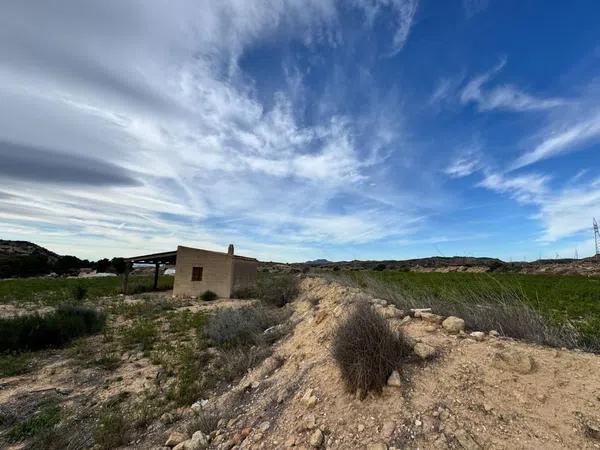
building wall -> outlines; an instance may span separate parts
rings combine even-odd
[[[239,259],[234,259],[233,264],[233,287],[232,292],[235,292],[240,289],[251,288],[256,285],[257,272],[258,262],[249,260]]]
[[[174,282],[173,295],[180,296],[199,296],[203,293],[208,290],[215,292],[219,297],[226,298],[230,298],[233,275],[233,259],[230,255],[217,253],[193,248],[178,246],[175,278]],[[192,271],[193,267],[203,267],[203,272],[202,281],[192,281]]]

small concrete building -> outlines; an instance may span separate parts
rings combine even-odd
[[[237,290],[255,287],[258,261],[253,258],[235,255],[233,245],[229,245],[227,253],[218,252],[181,246],[174,252],[170,252],[139,256],[125,259],[130,263],[146,263],[155,265],[155,288],[157,287],[159,268],[161,264],[175,264],[175,275],[173,289],[173,296],[199,296],[208,291],[215,292],[220,298],[229,298]],[[127,288],[127,272],[124,279],[124,292]]]

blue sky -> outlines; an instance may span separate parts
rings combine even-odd
[[[168,250],[179,244],[223,250],[232,241],[240,253],[283,262],[311,259],[398,259],[436,255],[494,256],[509,260],[593,254],[592,216],[600,216],[600,5],[596,2],[470,0],[439,2],[421,0],[137,1],[3,2],[0,26],[0,237],[33,241],[59,252],[94,258]]]

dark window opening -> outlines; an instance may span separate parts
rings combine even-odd
[[[192,272],[192,281],[202,281],[203,273],[203,268],[201,267],[193,267]]]

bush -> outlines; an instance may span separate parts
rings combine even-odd
[[[200,299],[203,301],[212,301],[217,299],[218,297],[218,295],[212,291],[208,290],[201,294]]]
[[[280,310],[270,309],[260,306],[248,306],[235,309],[231,308],[218,310],[209,320],[207,325],[204,330],[205,335],[216,343],[223,346],[229,347],[259,345],[265,343],[265,338],[263,331],[285,319],[285,313]]]
[[[36,435],[41,432],[49,429],[56,425],[61,420],[61,410],[59,406],[56,402],[50,401],[46,404],[42,405],[38,412],[25,420],[19,422],[9,430],[7,437],[9,442],[17,442]]]
[[[259,278],[257,284],[257,295],[259,299],[271,305],[280,307],[293,300],[298,295],[298,282],[296,277],[291,274],[270,274]]]
[[[105,321],[104,314],[93,309],[84,307],[67,305],[58,307],[54,312],[44,315],[36,314],[0,319],[0,352],[13,351],[36,350],[53,347],[60,347],[70,342],[73,338],[98,332],[104,327]]]
[[[74,300],[79,301],[83,300],[87,295],[87,288],[84,286],[79,284],[72,287],[71,293]]]
[[[153,347],[158,335],[158,331],[155,325],[152,321],[145,319],[139,319],[123,332],[123,341],[124,345],[129,347],[139,345],[142,351],[147,351],[153,348]]]
[[[365,301],[360,300],[354,307],[347,319],[337,327],[334,333],[332,347],[332,355],[340,370],[343,381],[349,391],[365,393],[369,391],[381,392],[381,391],[392,371],[398,369],[406,357],[411,354],[412,349],[404,335],[392,331],[384,318],[380,315]]]
[[[93,434],[96,445],[101,449],[111,449],[119,447],[127,442],[127,438],[130,430],[130,426],[120,406],[116,404],[110,404],[103,407],[99,415],[97,424]]]

